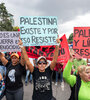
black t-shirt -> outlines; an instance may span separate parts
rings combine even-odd
[[[8,62],[6,66],[7,71],[6,72],[6,89],[9,90],[16,90],[22,87],[23,87],[22,78],[23,73],[24,69],[24,65],[23,67],[20,63],[15,66],[13,66],[11,62]]]
[[[33,76],[33,80],[34,84],[33,82],[34,86],[32,99],[35,100],[51,100],[52,96],[52,84],[51,79],[52,69],[51,71],[50,66],[46,68],[45,71],[46,72],[39,72],[39,69],[35,67],[34,70],[33,74],[32,72]]]

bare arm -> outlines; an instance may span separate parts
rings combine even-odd
[[[22,55],[24,59],[25,64],[26,64],[32,74],[33,70],[34,72],[34,67],[30,61],[29,60],[25,47],[24,47],[19,45],[21,45],[23,44],[21,40],[19,38],[19,44],[18,42],[19,46],[21,47]]]
[[[34,68],[34,67],[30,61],[29,60],[25,47],[22,47],[21,50],[22,50],[22,54],[24,58],[25,63],[29,69],[31,73],[33,72]]]
[[[28,70],[27,64],[26,66],[25,64],[25,69]]]
[[[76,76],[75,75],[71,75],[71,71],[73,63],[72,63],[74,59],[74,56],[75,54],[73,50],[70,50],[70,57],[66,66],[63,72],[63,77],[67,83],[73,87],[75,85],[76,81]]]
[[[0,82],[2,80],[2,76],[0,72]]]
[[[8,62],[8,60],[6,59],[4,54],[0,52],[0,59],[4,66],[6,66],[6,65]]]
[[[61,45],[56,45],[54,53],[53,60],[52,59],[51,64],[50,67],[52,71],[56,65],[58,57],[59,50],[59,46]],[[57,42],[58,43],[60,44],[60,41],[58,37]]]

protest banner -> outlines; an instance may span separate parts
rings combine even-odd
[[[18,45],[19,38],[20,34],[20,32],[6,31],[0,31],[0,52],[12,52],[21,51]]]
[[[55,45],[57,44],[56,41],[58,34],[57,21],[57,17],[51,16],[21,16],[20,19],[20,36],[24,46],[42,46],[51,45]]]
[[[45,56],[48,60],[52,60],[55,48],[55,45],[51,45],[53,46],[32,46],[26,47],[26,49],[27,53],[30,58],[38,58],[40,56]],[[68,60],[70,56],[69,53],[69,49],[66,37],[64,34],[60,39],[61,41],[61,47],[59,49],[59,53],[57,62],[62,62],[66,63]],[[19,55],[21,54],[19,53],[18,53]]]
[[[86,58],[90,58],[90,27],[74,27],[73,41],[73,48],[75,52],[77,57],[79,56],[80,57]]]

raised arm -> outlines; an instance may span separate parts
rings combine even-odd
[[[0,72],[0,82],[2,80],[2,76]]]
[[[63,77],[67,83],[73,87],[76,82],[76,76],[75,75],[71,75],[72,63],[73,62],[68,61],[68,62],[63,72]]]
[[[9,62],[8,61],[5,57],[4,53],[0,52],[0,59],[4,66],[7,66],[5,65]]]
[[[75,75],[71,75],[71,71],[73,63],[72,64],[73,58],[73,53],[70,53],[70,58],[63,72],[63,77],[67,83],[73,87],[76,82],[76,76]]]
[[[59,49],[60,43],[59,37],[58,39],[57,37],[57,42],[59,45],[56,45],[54,53],[53,60],[52,59],[51,64],[50,67],[52,71],[56,65],[58,57]]]
[[[25,64],[26,64],[32,74],[33,70],[34,72],[34,67],[30,61],[29,60],[26,50],[24,46],[22,46],[23,44],[21,40],[19,38],[19,43],[18,44],[21,49],[22,55],[24,59]]]

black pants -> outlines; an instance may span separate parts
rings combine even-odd
[[[23,94],[23,88],[21,88],[19,89],[14,91],[6,90],[6,100],[23,100],[23,96],[24,92]]]

